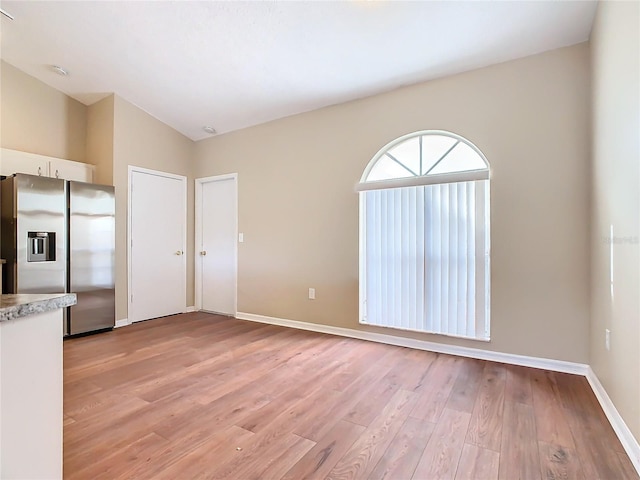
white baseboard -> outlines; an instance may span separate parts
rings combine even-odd
[[[505,353],[473,348],[449,345],[397,336],[363,331],[352,329],[278,318],[242,312],[238,312],[236,318],[246,320],[336,335],[387,344],[435,352],[498,362],[573,374],[586,375],[589,367],[585,364]]]
[[[195,312],[196,310],[195,306],[189,306],[187,307],[185,312],[188,313]]]
[[[124,319],[116,320],[114,328],[118,328],[126,326],[131,325],[131,322],[126,318]]]
[[[589,367],[586,377],[603,410],[630,459],[640,476],[640,445],[633,435],[621,416],[593,370]]]

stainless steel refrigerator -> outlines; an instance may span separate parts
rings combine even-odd
[[[1,202],[0,211],[2,222],[1,257],[6,259],[3,283],[3,293],[77,293],[78,303],[67,310],[64,322],[65,336],[113,328],[115,321],[115,200],[113,187],[23,174],[16,174],[1,180]]]

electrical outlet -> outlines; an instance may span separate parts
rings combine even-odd
[[[610,337],[611,333],[609,329],[605,329],[605,346],[607,351],[610,351],[611,344],[610,343]]]
[[[315,300],[315,288],[309,288],[308,294],[308,298],[312,300]]]

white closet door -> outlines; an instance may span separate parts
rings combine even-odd
[[[229,315],[236,315],[237,269],[237,175],[232,175],[197,179],[197,236],[196,265],[198,305],[201,310]]]
[[[128,319],[133,322],[184,312],[186,308],[186,267],[185,256],[186,234],[186,177],[130,167],[129,256],[130,279]]]

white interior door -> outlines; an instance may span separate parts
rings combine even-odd
[[[186,308],[186,264],[185,260],[186,232],[186,177],[130,167],[129,172],[130,189],[129,196],[129,303],[128,318],[133,322],[184,312]]]
[[[201,310],[229,315],[236,315],[237,294],[237,174],[197,179],[196,184],[196,303]]]

